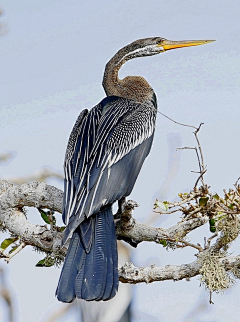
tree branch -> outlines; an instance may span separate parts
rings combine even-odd
[[[24,206],[42,208],[47,208],[56,211],[61,212],[63,195],[62,191],[52,186],[37,182],[27,183],[17,186],[12,185],[6,181],[2,181],[0,188],[0,223],[2,227],[7,229],[14,235],[21,237],[21,241],[27,243],[25,244],[38,247],[47,252],[52,252],[63,253],[60,249],[61,239],[61,233],[57,231],[51,231],[45,226],[36,225],[28,222],[23,208]]]
[[[201,218],[196,218],[181,222],[167,229],[153,227],[142,224],[134,220],[134,224],[130,227],[132,228],[126,230],[122,228],[121,221],[116,222],[116,232],[118,237],[122,237],[129,238],[136,243],[139,243],[144,241],[153,242],[159,243],[160,240],[164,240],[168,238],[182,238],[186,236],[188,232],[189,232],[205,224],[210,219],[206,216],[202,216]]]
[[[21,241],[29,245],[36,246],[47,252],[60,252],[61,232],[48,229],[46,225],[42,226],[29,223],[23,210],[24,206],[50,209],[61,213],[62,209],[62,204],[63,192],[55,187],[42,183],[35,182],[27,183],[17,186],[12,185],[6,181],[2,181],[0,188],[0,224],[7,229],[13,234],[21,237]],[[128,241],[128,239],[137,244],[143,241],[149,241],[158,243],[162,240],[177,238],[183,238],[189,232],[205,224],[208,220],[208,216],[203,216],[199,218],[195,218],[181,222],[167,229],[158,228],[152,227],[139,223],[131,217],[130,212],[133,208],[134,202],[130,201],[124,205],[125,210],[124,221],[117,221],[116,226],[116,233],[119,238]],[[130,226],[126,220],[126,217],[131,222]]]
[[[143,241],[159,243],[165,246],[173,247],[192,247],[198,250],[199,259],[191,263],[178,266],[174,265],[168,265],[164,267],[159,267],[153,266],[145,268],[140,268],[136,267],[131,263],[127,263],[119,269],[119,276],[121,281],[125,283],[136,283],[169,280],[179,280],[192,277],[202,273],[202,268],[213,254],[215,266],[218,262],[227,271],[232,269],[239,274],[240,256],[230,257],[220,250],[226,248],[226,237],[229,244],[237,237],[239,230],[238,226],[239,222],[235,214],[239,209],[236,201],[239,191],[235,191],[225,192],[226,199],[223,199],[218,196],[211,196],[206,187],[196,189],[188,194],[181,194],[182,201],[168,204],[169,208],[176,207],[185,214],[185,218],[180,222],[173,226],[167,229],[152,227],[142,224],[132,218],[132,210],[138,205],[130,200],[122,205],[122,211],[116,223],[116,233],[119,239],[123,239],[134,246]],[[66,248],[61,249],[61,230],[56,226],[52,225],[47,226],[36,225],[28,222],[24,209],[24,206],[40,208],[45,208],[62,213],[62,208],[63,192],[55,187],[46,184],[37,182],[27,183],[17,186],[11,184],[6,181],[2,181],[0,187],[0,225],[8,230],[15,236],[19,237],[18,241],[19,245],[12,254],[14,254],[21,250],[25,245],[35,246],[52,258],[59,257],[63,258],[66,253]],[[184,238],[191,231],[203,225],[209,221],[209,217],[208,212],[212,211],[217,208],[217,215],[215,217],[219,227],[219,237],[215,243],[210,247],[212,239],[208,239],[207,245],[203,248],[200,244],[193,244]],[[231,203],[231,209],[233,214],[218,214],[218,207],[229,209],[229,203]],[[224,232],[220,226],[223,219],[225,226],[233,227],[229,236]],[[14,255],[4,253],[2,250],[0,256],[9,259]],[[207,194],[211,197],[199,197]],[[234,199],[237,205],[232,206]],[[188,207],[184,207],[184,199]],[[201,201],[202,205],[200,203],[200,198],[206,198]],[[218,271],[221,272],[221,266]]]
[[[200,271],[201,266],[200,262],[197,260],[191,263],[180,265],[167,265],[163,267],[157,267],[154,265],[144,268],[140,267],[135,267],[133,263],[129,262],[124,264],[119,270],[119,278],[121,282],[134,284],[141,283],[150,283],[156,281],[172,280],[177,281],[190,278],[196,276],[200,274],[199,269]],[[240,255],[233,257],[226,257],[218,261],[224,266],[226,271],[231,270],[234,266],[238,266],[240,263]]]

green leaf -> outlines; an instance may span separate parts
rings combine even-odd
[[[66,226],[61,226],[63,227],[60,227],[61,232],[63,232],[65,230]]]
[[[216,195],[213,195],[213,198],[217,200],[221,199],[220,198],[218,194],[214,194]]]
[[[40,213],[43,220],[48,224],[50,224],[50,220],[47,212],[43,211],[42,209],[38,208],[39,213]]]
[[[17,240],[18,240],[18,236],[17,238],[9,238],[4,240],[1,244],[1,249],[5,250],[7,247]]]
[[[54,259],[50,257],[47,257],[43,259],[38,262],[35,266],[38,267],[50,267],[54,265]]]
[[[159,243],[163,245],[165,248],[167,245],[167,244],[166,240],[160,240]]]
[[[168,207],[168,202],[167,201],[163,201],[164,206],[165,205],[166,210],[167,212],[169,208]]]
[[[45,265],[45,259],[41,260],[34,266],[39,267],[44,267]]]
[[[220,217],[215,221],[218,221],[228,216],[229,215],[224,215]],[[218,212],[218,215],[222,214],[224,212]]]
[[[18,247],[19,246],[16,246],[12,247],[13,248],[9,251],[9,255],[10,254],[15,251]]]
[[[199,200],[199,205],[201,206],[205,206],[207,203],[209,199],[209,197],[201,197]]]
[[[154,209],[158,208],[163,211],[167,211],[168,209],[168,202],[166,201],[162,202],[160,201],[156,201],[154,205]]]

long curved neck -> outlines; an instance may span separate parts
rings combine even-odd
[[[153,90],[146,80],[142,77],[138,76],[128,76],[123,79],[119,79],[118,74],[119,70],[123,64],[127,61],[136,57],[140,57],[133,52],[129,52],[129,46],[126,46],[118,51],[116,54],[106,65],[103,80],[103,86],[107,96],[111,96],[113,95],[122,97],[132,99],[138,102],[143,102],[147,100],[152,98]]]

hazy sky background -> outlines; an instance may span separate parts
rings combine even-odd
[[[158,98],[159,110],[180,122],[197,126],[201,122],[205,122],[199,135],[208,169],[205,179],[212,189],[220,194],[223,188],[229,189],[239,176],[239,157],[240,49],[239,1],[153,0],[92,1],[62,0],[43,0],[39,1],[21,0],[2,0],[0,5],[6,14],[0,18],[9,31],[0,38],[0,153],[8,150],[17,151],[17,157],[8,165],[0,167],[0,177],[28,175],[46,164],[61,171],[66,146],[70,131],[80,111],[94,106],[105,96],[101,85],[105,65],[118,49],[139,38],[158,36],[174,40],[197,39],[216,39],[217,42],[202,46],[176,50],[152,57],[137,59],[129,62],[121,69],[120,76],[139,75],[145,77],[154,89]],[[145,163],[131,197],[141,205],[134,214],[142,223],[151,212],[154,198],[174,200],[179,192],[184,192],[193,187],[197,176],[190,171],[199,169],[194,151],[174,151],[178,146],[196,146],[191,129],[179,126],[158,115],[155,139],[151,153]],[[208,294],[203,287],[199,288],[199,279],[195,278],[188,282],[167,282],[133,286],[134,302],[133,306],[135,322],[162,321],[167,322],[182,321],[239,321],[240,311],[240,287],[238,283],[223,295],[214,295],[215,306],[208,305]],[[13,259],[8,267],[11,286],[16,293],[17,322],[45,321],[49,313],[65,304],[58,303],[54,295],[61,269],[49,268],[35,268],[35,264],[44,257],[28,247]],[[137,250],[133,250],[133,262],[140,266],[191,263],[195,258],[193,250],[167,251],[158,245],[143,242]],[[157,223],[163,227],[169,227],[178,221],[177,215],[163,215]],[[206,225],[196,237],[192,234],[193,241],[203,242],[203,237],[210,235]],[[193,317],[198,300],[204,307],[201,317]],[[32,221],[42,223],[35,212],[29,217]],[[62,188],[57,181],[49,182]],[[237,243],[232,249],[237,255]],[[69,317],[68,321],[76,321]]]

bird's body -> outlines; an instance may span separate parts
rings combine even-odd
[[[151,149],[154,133],[157,109],[156,95],[151,87],[145,79],[139,76],[135,77],[127,77],[122,80],[118,79],[118,71],[124,62],[132,58],[157,54],[165,50],[163,46],[176,46],[176,42],[170,42],[160,38],[147,38],[135,42],[121,49],[109,62],[106,66],[103,83],[107,97],[89,111],[85,110],[81,112],[75,124],[69,139],[64,165],[65,173],[63,220],[67,226],[64,232],[63,245],[70,237],[71,239],[56,293],[58,299],[64,302],[72,302],[76,297],[88,300],[108,300],[115,296],[118,286],[117,250],[115,229],[112,212],[112,204],[116,201],[128,196],[132,190],[144,161]]]
[[[60,280],[61,285],[57,292],[59,298],[65,302],[71,302],[75,296],[89,300],[107,300],[115,295],[118,287],[117,254],[115,229],[111,207],[114,201],[118,200],[130,194],[142,165],[151,148],[157,111],[155,101],[147,101],[141,104],[127,99],[114,96],[110,96],[102,101],[89,112],[85,110],[79,116],[70,138],[66,156],[65,193],[65,206],[63,214],[65,223],[68,215],[70,219],[64,235],[66,239],[74,231],[69,250]],[[76,267],[73,274],[73,266],[83,262],[82,268]],[[89,292],[88,287],[89,283],[94,286],[93,291]],[[70,266],[66,267],[69,258]],[[80,133],[76,138],[75,133]],[[108,286],[107,291],[103,289]]]

